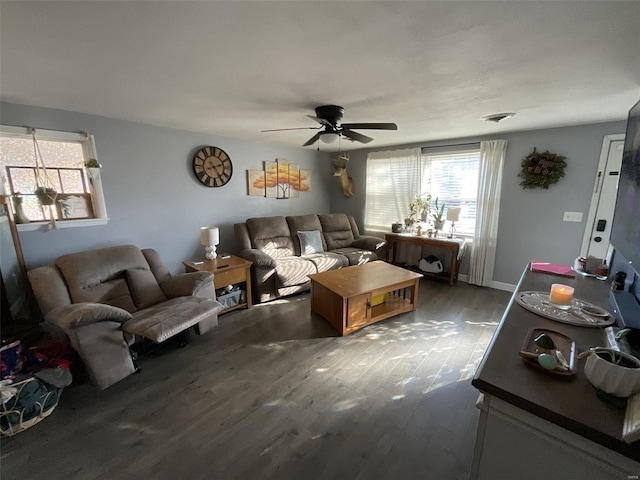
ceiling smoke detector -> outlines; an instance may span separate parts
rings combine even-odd
[[[488,121],[496,123],[501,122],[501,121],[514,116],[516,114],[514,113],[500,113],[498,114],[488,115],[481,118],[481,120],[486,121]]]

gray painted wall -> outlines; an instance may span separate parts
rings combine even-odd
[[[199,227],[209,225],[221,226],[221,241],[217,251],[236,252],[232,225],[250,217],[330,212],[329,188],[334,186],[328,154],[309,149],[299,149],[173,129],[58,110],[5,103],[0,103],[0,124],[73,132],[84,131],[94,134],[99,161],[103,164],[102,176],[109,221],[105,226],[70,228],[44,232],[40,231],[21,232],[20,236],[28,269],[51,262],[58,256],[77,251],[119,244],[131,244],[155,248],[173,273],[183,273],[182,260],[203,257],[204,251],[200,245]],[[284,158],[312,171],[311,192],[301,192],[299,198],[284,200],[247,196],[246,169],[262,169],[264,161]],[[193,175],[191,161],[194,153],[204,145],[218,146],[227,152],[233,161],[233,176],[228,184],[219,188],[203,187]]]
[[[348,170],[356,185],[356,195],[347,199],[340,193],[339,178],[333,178],[328,154],[309,149],[289,148],[273,144],[253,142],[57,110],[5,103],[0,103],[0,124],[66,131],[88,131],[95,136],[110,221],[106,226],[71,228],[45,232],[22,232],[20,236],[29,268],[50,262],[61,254],[92,248],[125,243],[156,248],[174,274],[182,271],[181,260],[202,257],[203,250],[199,243],[199,226],[216,224],[222,228],[220,250],[235,253],[232,224],[256,216],[341,212],[351,213],[363,227],[366,177],[366,149],[351,151]],[[528,261],[534,259],[571,264],[579,252],[586,223],[562,223],[563,211],[582,211],[586,220],[603,137],[625,132],[626,121],[511,133],[482,139],[501,138],[509,141],[504,171],[496,265],[493,280],[514,285]],[[312,190],[296,199],[279,200],[246,196],[246,169],[262,169],[263,160],[285,158],[313,171]],[[519,185],[520,160],[534,148],[567,156],[566,176],[548,190],[523,190]],[[224,149],[234,161],[234,176],[225,187],[213,189],[201,186],[192,174],[191,159],[194,152],[203,145],[215,145]],[[389,149],[479,141],[479,137],[382,148]],[[467,259],[461,267],[464,274],[467,270]]]
[[[503,134],[495,137],[467,138],[383,148],[377,150],[386,150],[434,145],[443,145],[501,138],[509,141],[504,165],[496,264],[493,281],[515,285],[527,263],[531,259],[569,264],[579,255],[604,135],[625,133],[626,121]],[[567,157],[567,166],[564,178],[547,190],[523,190],[518,175],[522,158],[532,151],[534,146],[541,151],[547,150]],[[351,151],[348,171],[356,186],[356,194],[350,198],[343,197],[338,190],[331,189],[331,212],[343,211],[354,215],[360,226],[364,224],[365,189],[366,185],[366,158],[371,149]],[[584,212],[582,223],[571,223],[562,221],[564,211]],[[468,272],[468,257],[461,266],[461,273]]]

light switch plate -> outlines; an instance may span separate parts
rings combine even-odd
[[[563,221],[568,222],[582,222],[583,214],[583,212],[569,212],[565,211],[563,217]]]

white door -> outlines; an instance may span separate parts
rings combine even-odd
[[[622,159],[624,144],[624,135],[609,135],[604,138],[601,156],[593,192],[592,200],[585,231],[581,253],[581,257],[589,257],[606,258],[609,247],[610,232],[615,207],[620,168]]]

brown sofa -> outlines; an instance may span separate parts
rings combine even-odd
[[[308,275],[351,265],[361,264],[381,258],[386,242],[381,238],[361,235],[353,217],[342,213],[313,215],[278,216],[251,218],[242,223],[235,224],[234,229],[236,240],[241,251],[239,255],[252,262],[252,288],[254,295],[254,302],[259,303],[300,292],[309,290],[310,286]]]
[[[136,246],[125,245],[98,249],[65,255],[58,258],[53,265],[34,268],[27,274],[45,321],[63,330],[83,361],[92,382],[104,389],[136,371],[128,346],[139,336],[159,343],[193,326],[200,335],[218,325],[217,313],[224,307],[216,300],[212,273],[196,272],[172,276],[153,249],[139,250]]]

